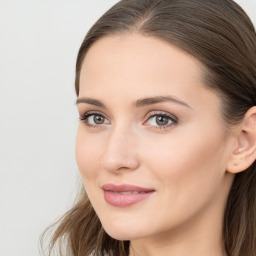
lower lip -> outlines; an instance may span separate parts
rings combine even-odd
[[[125,207],[129,206],[146,199],[154,193],[154,191],[150,192],[133,194],[127,194],[115,193],[111,191],[106,191],[105,189],[104,193],[104,197],[107,203],[108,203],[113,206],[118,207]]]

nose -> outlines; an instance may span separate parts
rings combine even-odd
[[[138,155],[136,152],[136,146],[137,142],[135,134],[128,130],[117,127],[111,131],[108,135],[108,139],[103,152],[102,160],[103,168],[111,172],[118,172],[126,170],[136,170],[139,166],[139,162]]]

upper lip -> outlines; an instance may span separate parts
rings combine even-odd
[[[118,185],[114,184],[104,184],[101,188],[106,191],[121,192],[150,192],[155,191],[154,189],[150,188],[146,188],[133,185],[125,184]]]

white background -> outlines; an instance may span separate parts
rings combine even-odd
[[[76,129],[78,120],[75,104],[74,77],[76,55],[81,42],[89,28],[104,11],[118,1],[116,0],[0,0],[0,256],[39,256],[38,243],[39,237],[44,228],[65,212],[71,205],[76,192],[78,173],[74,155]],[[240,3],[256,24],[256,0],[239,0]]]

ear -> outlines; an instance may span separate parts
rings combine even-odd
[[[250,167],[256,159],[256,105],[248,110],[244,117],[243,121],[238,125],[238,131],[236,137],[236,146],[233,150],[230,161],[228,162],[227,171],[228,172],[235,174],[243,171]]]

